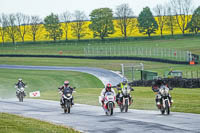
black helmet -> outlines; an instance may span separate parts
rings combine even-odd
[[[163,84],[163,80],[159,77],[157,80],[157,83],[159,86]]]

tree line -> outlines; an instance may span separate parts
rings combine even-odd
[[[68,11],[64,12],[60,15],[52,13],[43,19],[38,16],[32,16],[26,15],[22,13],[10,14],[0,14],[0,34],[3,45],[5,42],[5,37],[8,37],[13,43],[20,39],[23,43],[25,40],[25,35],[29,35],[29,36],[34,42],[38,39],[36,38],[41,35],[41,28],[45,28],[46,32],[45,37],[51,39],[55,41],[61,39],[64,34],[65,36],[65,40],[68,40],[68,36],[69,26],[71,26],[71,31],[73,36],[79,40],[88,34],[87,31],[88,27],[93,33],[93,38],[98,37],[102,39],[102,40],[115,32],[115,28],[119,29],[124,39],[128,38],[128,34],[134,31],[134,29],[138,28],[140,33],[150,36],[159,30],[161,38],[163,35],[163,31],[166,30],[170,31],[173,37],[175,30],[179,29],[184,36],[186,29],[196,34],[200,31],[200,6],[194,10],[191,0],[170,0],[170,2],[164,5],[156,5],[153,9],[153,13],[149,7],[143,8],[138,17],[135,17],[133,11],[128,4],[122,4],[116,7],[115,11],[109,8],[103,8],[95,9],[89,14],[90,20],[89,28],[84,21],[88,20],[84,12],[82,11],[75,11],[73,14]],[[116,24],[113,23],[113,20],[116,20]]]

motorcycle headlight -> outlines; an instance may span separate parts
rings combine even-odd
[[[69,97],[72,95],[69,93],[66,95]]]

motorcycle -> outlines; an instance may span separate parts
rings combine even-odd
[[[128,112],[128,107],[132,104],[132,100],[131,102],[129,98],[130,98],[130,96],[131,88],[129,87],[123,87],[119,96],[120,98],[121,99],[117,101],[119,102],[117,102],[121,112],[126,111],[124,112]]]
[[[105,95],[104,101],[103,108],[105,112],[105,114],[110,116],[113,115],[114,110],[115,106],[115,102],[114,104],[115,100],[115,97],[113,93],[111,92],[106,92]]]
[[[73,91],[71,89],[65,88],[67,89],[64,89],[62,96],[62,102],[64,103],[62,108],[64,109],[64,113],[70,113],[72,105],[72,100],[73,96],[72,95]]]
[[[27,87],[22,85],[22,84],[20,84],[14,88],[17,88],[16,93],[16,95],[19,100],[19,102],[23,102],[24,97],[26,96],[25,93],[24,88]]]
[[[170,89],[166,86],[161,86],[161,89],[160,87],[159,92],[161,96],[160,100],[161,99],[160,103],[161,101],[160,105],[159,110],[160,108],[161,114],[165,114],[165,112],[169,115],[170,114],[170,110],[171,104],[169,98],[169,91]]]

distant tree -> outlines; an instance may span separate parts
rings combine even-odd
[[[156,33],[155,32],[158,28],[158,26],[157,21],[156,23],[154,16],[153,18],[152,12],[151,12],[149,7],[145,7],[147,8],[143,8],[143,10],[139,15],[138,20],[138,24],[139,32],[142,33],[146,34],[150,37],[152,33]]]
[[[37,37],[39,34],[41,27],[42,29],[41,21],[42,23],[42,19],[38,16],[31,16],[30,19],[30,30],[29,31],[33,41],[35,42]]]
[[[188,29],[190,29],[190,31],[195,33],[196,35],[200,30],[200,5],[194,12],[192,16],[192,18],[190,22],[188,23],[187,28]]]
[[[135,17],[132,15],[134,15],[132,10],[129,6],[128,4],[123,4],[119,5],[116,9],[116,12],[115,12],[117,19],[117,29],[118,27],[121,31],[121,32],[125,39],[126,39],[128,35],[127,31],[128,32],[129,29],[131,33],[131,31],[132,31],[135,26],[136,28],[136,20],[132,18]]]
[[[89,26],[89,27],[93,32],[94,37],[98,36],[99,37],[103,40],[106,36],[107,38],[109,34],[113,34],[114,32],[113,18],[112,10],[108,8],[98,8],[100,9],[96,9],[92,11],[90,15],[91,21],[92,22]]]
[[[163,31],[165,23],[167,18],[166,13],[166,8],[163,8],[165,7],[161,5],[157,5],[154,9],[155,14],[157,18],[157,22],[160,32],[161,38],[163,35]]]
[[[6,29],[7,27],[6,28],[7,24],[7,16],[5,14],[1,14],[0,19],[0,33],[2,41],[2,44],[6,43],[5,42]]]
[[[66,11],[60,15],[60,19],[63,24],[63,28],[65,33],[65,40],[68,40],[68,33],[70,22],[72,16],[70,12],[68,11]]]
[[[59,39],[61,39],[62,35],[63,31],[62,33],[61,25],[59,20],[58,15],[56,15],[52,13],[50,15],[45,17],[44,22],[44,26],[46,30],[48,33],[49,34],[46,34],[47,37],[54,40],[55,41]]]
[[[87,18],[84,12],[80,11],[76,10],[78,11],[75,11],[73,15],[74,19],[74,22],[71,23],[72,35],[76,37],[77,37],[78,40],[82,39],[80,38],[83,37],[89,33],[86,32],[87,26],[85,22],[85,21]]]
[[[171,4],[173,9],[174,15],[175,13],[177,23],[179,27],[182,32],[183,36],[185,33],[186,28],[187,30],[187,26],[189,22],[189,21],[191,18],[190,11],[191,13],[192,4],[192,0],[171,0]]]
[[[21,13],[17,13],[16,15],[16,19],[17,29],[18,33],[21,38],[22,42],[24,42],[24,38],[27,32],[29,23],[30,21],[30,17],[27,15]]]
[[[9,14],[7,18],[6,27],[6,32],[8,36],[12,41],[13,44],[15,44],[15,43],[18,38],[18,32],[16,22],[16,18],[15,14]]]
[[[165,23],[167,31],[168,30],[170,30],[172,37],[174,35],[174,31],[178,28],[177,25],[176,20],[176,16],[173,14],[172,9],[170,5],[171,4],[167,4],[166,9],[167,14],[166,15],[166,19]]]

